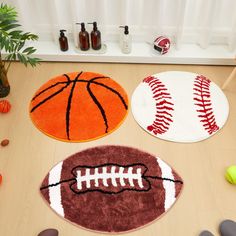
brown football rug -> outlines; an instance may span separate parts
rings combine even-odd
[[[38,129],[49,136],[63,141],[74,142],[79,142],[92,140],[103,136],[115,130],[122,122],[126,116],[128,109],[128,98],[124,89],[117,83],[109,77],[101,74],[90,72],[75,72],[57,76],[47,82],[36,92],[31,101],[30,106],[30,115],[33,122]]]
[[[53,167],[46,176],[41,185],[40,190],[42,195],[51,208],[59,215],[73,223],[88,229],[103,232],[123,232],[133,230],[143,226],[153,221],[161,216],[171,208],[179,196],[183,186],[183,182],[180,176],[167,164],[159,158],[151,154],[134,148],[122,146],[102,146],[84,150],[73,155],[62,161]]]

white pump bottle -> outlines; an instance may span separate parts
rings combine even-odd
[[[129,35],[129,31],[128,26],[120,26],[120,28],[124,28],[124,34],[121,35],[120,40],[120,44],[122,53],[127,54],[131,53],[132,47],[132,38],[130,34]]]

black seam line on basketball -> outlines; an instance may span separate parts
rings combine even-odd
[[[107,119],[105,111],[97,99],[93,93],[90,88],[90,80],[87,85],[87,90],[89,93],[94,102],[97,106],[103,118],[105,125],[105,133],[109,132],[108,131],[108,126]]]
[[[63,76],[65,76],[67,78],[68,82],[72,82],[71,81],[70,77],[66,74],[63,74]]]
[[[128,107],[127,104],[125,102],[124,98],[122,97],[120,93],[108,86],[102,83],[94,81],[94,80],[106,78],[110,79],[110,77],[95,77],[90,80],[89,81],[81,80],[75,81],[78,82],[86,82],[96,84],[106,88],[114,93],[119,97],[125,108],[127,111]],[[73,82],[74,82],[74,80],[70,81]]]
[[[59,84],[63,84],[67,83],[66,84],[70,83],[70,79],[65,73],[64,76],[69,80],[67,82],[58,82],[52,85],[41,91],[33,97],[32,101],[40,95],[50,89],[58,85]]]
[[[120,93],[108,86],[102,83],[94,81],[79,80],[75,81],[76,80],[69,80],[71,79],[67,76],[69,75],[64,74],[64,76],[66,76],[68,80],[66,83],[66,81],[64,82],[58,82],[41,91],[36,95],[34,96],[36,97],[33,97],[32,101],[36,99],[38,96],[50,89],[60,84],[69,84],[74,82],[78,83],[76,82],[83,82],[87,83],[89,82],[93,84],[99,85],[106,88],[114,93],[119,97],[125,108],[127,110],[128,108],[127,104],[125,102],[124,98],[122,97]],[[96,77],[91,80],[95,79],[106,78],[110,78],[108,77]]]
[[[59,84],[66,84],[64,83],[68,84],[68,82],[58,82],[56,83],[41,91],[32,98],[32,102],[34,100],[40,95],[50,89],[58,85]]]
[[[51,95],[40,102],[35,106],[32,108],[30,112],[32,113],[32,112],[46,102],[61,92],[67,87],[71,84],[67,84],[67,85],[63,87],[59,90]]]
[[[116,94],[120,99],[124,106],[127,111],[128,107],[124,99],[121,95],[120,93],[108,86],[102,83],[94,81],[90,81],[90,83],[96,84],[108,89],[109,90]]]
[[[102,83],[94,81],[92,80],[103,78],[110,78],[108,77],[96,77],[92,79],[89,81],[81,80],[75,81],[78,82],[85,82],[93,84],[99,85],[103,87],[104,87],[117,95],[120,99],[126,110],[128,109],[128,107],[124,99],[121,95],[120,93],[108,86]]]
[[[68,100],[66,112],[66,129],[67,139],[70,140],[70,115],[71,103],[74,91],[75,86],[76,84],[76,82],[80,76],[83,72],[81,71],[76,77],[74,81],[71,89],[70,94],[68,98]]]

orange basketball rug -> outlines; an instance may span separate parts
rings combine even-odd
[[[90,72],[75,72],[58,76],[50,80],[41,87],[35,94],[30,103],[30,115],[33,122],[38,129],[49,136],[63,141],[72,142],[79,142],[92,140],[106,135],[119,127],[119,126],[126,116],[128,109],[128,97],[125,91],[120,85],[110,78],[101,74]]]

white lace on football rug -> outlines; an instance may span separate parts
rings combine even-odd
[[[229,112],[229,105],[226,97],[221,89],[216,84],[205,77],[194,73],[178,71],[169,71],[156,74],[145,78],[138,86],[133,93],[131,102],[132,112],[135,119],[140,126],[149,133],[159,138],[170,141],[179,142],[197,142],[208,138],[220,130],[227,120]]]

